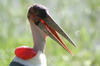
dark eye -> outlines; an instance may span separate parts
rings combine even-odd
[[[35,14],[38,15],[38,11],[35,11]]]
[[[33,22],[35,23],[35,25],[39,25],[40,21]]]

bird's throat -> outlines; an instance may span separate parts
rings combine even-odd
[[[33,49],[37,52],[38,51],[42,51],[43,53],[46,41],[45,40],[46,36],[45,33],[34,24],[33,23],[29,25],[31,25],[32,34],[34,43],[34,48]]]

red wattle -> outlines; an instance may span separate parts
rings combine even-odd
[[[24,60],[28,60],[34,57],[35,55],[36,57],[36,52],[32,49],[34,48],[30,48],[23,46],[21,47],[17,47],[15,50],[15,55],[20,58]]]

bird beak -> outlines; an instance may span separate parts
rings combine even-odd
[[[63,29],[61,29],[61,27],[57,25],[55,21],[48,15],[47,16],[45,19],[40,19],[40,23],[41,21],[42,28],[38,25],[39,28],[43,30],[46,34],[58,43],[66,50],[68,50],[66,51],[72,55],[73,55],[73,54],[65,44],[60,38],[57,33],[58,33],[64,37],[66,39],[73,45],[76,47],[75,43],[73,42],[69,36],[65,33]],[[43,27],[44,25],[44,29]]]

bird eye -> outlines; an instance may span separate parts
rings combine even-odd
[[[38,11],[36,11],[35,14],[38,15]]]
[[[40,21],[33,22],[35,23],[35,25],[39,25]]]

